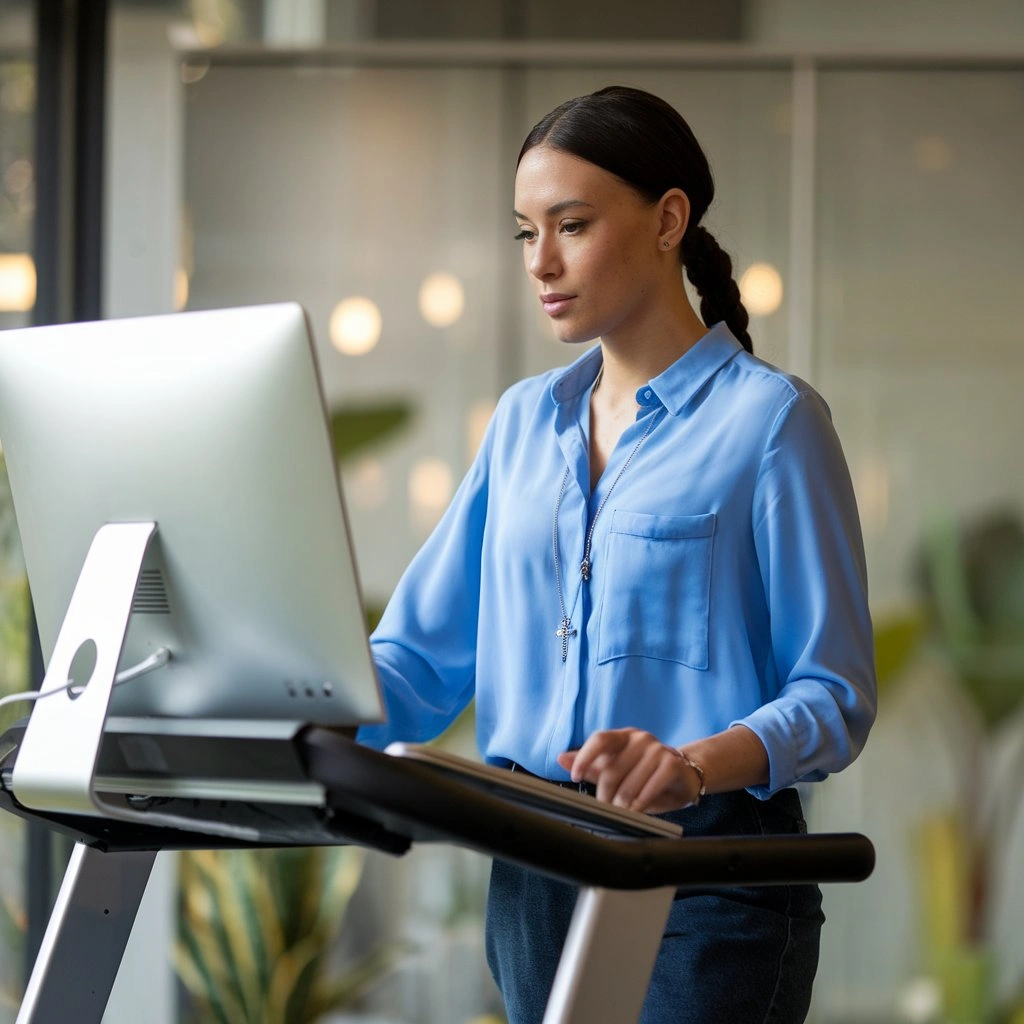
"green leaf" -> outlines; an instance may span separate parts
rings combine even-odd
[[[874,623],[874,636],[876,672],[880,694],[884,693],[898,678],[918,649],[925,632],[925,619],[922,613],[913,611],[902,614],[880,618]]]
[[[182,884],[179,895],[179,944],[175,954],[179,974],[193,996],[230,1024],[241,1024],[248,1020],[242,998],[242,985],[232,957],[222,913],[222,899],[230,897],[231,878],[223,856],[213,851],[194,851],[181,857],[181,872]]]
[[[332,413],[330,418],[331,434],[335,452],[340,462],[382,441],[402,428],[411,419],[412,409],[405,401],[396,400],[391,402],[363,406],[349,405]]]
[[[340,931],[344,915],[361,876],[366,851],[358,847],[317,847],[251,851],[195,851],[181,855],[179,935],[175,950],[176,968],[204,1020],[224,1024],[312,1024],[322,1013],[321,1007],[345,1006],[390,964],[390,955],[376,953],[340,975],[326,957]]]
[[[365,848],[346,846],[325,849],[325,868],[318,900],[313,907],[316,931],[322,934],[336,931],[361,878],[365,856]]]
[[[411,948],[404,944],[393,944],[372,951],[361,958],[340,977],[326,982],[316,994],[316,1001],[312,1007],[315,1011],[314,1019],[336,1010],[344,1009],[353,1006],[377,980],[390,970],[399,954]]]
[[[209,948],[204,949],[200,938],[187,931],[181,932],[172,952],[176,973],[203,1014],[204,1019],[215,1018],[217,1024],[238,1024],[238,1019],[233,1022],[230,1015],[231,1011],[223,998],[224,989],[214,971]]]

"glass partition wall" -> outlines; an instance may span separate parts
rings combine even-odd
[[[365,544],[364,583],[374,595],[386,596],[467,467],[499,391],[519,376],[574,359],[580,350],[556,346],[522,268],[511,210],[514,155],[528,126],[563,99],[608,83],[604,69],[507,71],[486,68],[262,67],[246,64],[213,65],[186,89],[185,168],[188,235],[188,304],[190,308],[294,298],[308,307],[319,343],[327,398],[338,405],[386,396],[410,404],[414,423],[386,449],[345,466],[357,544]],[[711,154],[721,199],[709,213],[709,223],[756,288],[758,269],[784,278],[789,262],[790,74],[784,68],[761,70],[620,71],[610,77],[659,92],[684,109]],[[755,321],[760,353],[777,362],[786,357],[788,312],[784,288],[771,313]],[[371,337],[349,338],[362,311],[375,327]]]
[[[880,717],[864,756],[850,771],[829,781],[815,797],[819,822],[838,829],[855,821],[875,841],[880,861],[873,879],[861,887],[829,894],[832,911],[818,1000],[832,1020],[857,1007],[866,1018],[885,1000],[909,1021],[942,998],[960,1005],[943,1019],[997,1021],[1024,1000],[1024,956],[1015,935],[1024,914],[1024,715],[1024,486],[1018,445],[1024,433],[1021,272],[1024,210],[1016,169],[1024,155],[1024,71],[963,66],[947,68],[826,68],[818,80],[814,253],[814,379],[830,403],[853,472],[866,540],[881,689]]]
[[[608,84],[609,73],[601,68],[511,70],[498,67],[376,67],[213,59],[185,63],[185,244],[181,275],[189,308],[296,299],[311,313],[328,403],[340,411],[404,408],[410,417],[399,433],[342,461],[347,503],[365,591],[375,606],[385,600],[468,466],[499,393],[519,376],[572,360],[581,350],[557,347],[523,272],[511,209],[515,156],[527,127],[564,98]],[[402,866],[371,858],[365,870],[360,921],[372,918],[381,934],[411,949],[373,990],[368,1004],[398,1021],[466,1020],[501,1007],[486,972],[480,936],[488,864],[463,851],[414,851]],[[729,69],[618,72],[611,77],[660,92],[687,112],[712,155],[724,201],[712,212],[714,231],[735,254],[740,273],[757,264],[768,273],[785,274],[789,256],[790,74],[784,66],[737,73]],[[775,360],[785,355],[787,312],[783,295],[781,306],[757,324],[762,351]],[[468,755],[476,753],[468,718],[446,740]],[[750,146],[757,152],[757,188],[745,187]]]
[[[190,308],[296,298],[312,313],[329,399],[339,407],[397,401],[413,413],[405,431],[342,465],[366,591],[383,601],[466,469],[494,400],[517,377],[569,361],[576,353],[553,342],[521,270],[510,210],[513,161],[527,127],[559,101],[615,81],[651,89],[681,108],[709,153],[719,192],[708,221],[733,259],[752,317],[756,352],[812,380],[829,401],[853,471],[863,519],[884,689],[878,729],[855,768],[807,794],[813,828],[862,829],[879,843],[880,868],[865,885],[826,892],[827,925],[814,1013],[818,1021],[932,1019],[907,1015],[952,999],[1009,1007],[1024,987],[1024,963],[1009,923],[1024,912],[1024,884],[1007,866],[1024,860],[1019,787],[1006,763],[1021,765],[1020,673],[1015,673],[1024,622],[998,614],[1000,712],[977,702],[947,609],[954,601],[979,645],[984,638],[977,603],[1006,592],[1020,602],[1024,576],[999,572],[1008,560],[1020,571],[1019,525],[1024,495],[1017,451],[1024,426],[1020,239],[1024,208],[1015,180],[1024,152],[1024,73],[1019,69],[800,61],[684,63],[672,67],[491,65],[362,66],[323,56],[306,60],[216,59],[185,65],[186,256]],[[366,899],[368,914],[393,935],[453,936],[480,950],[459,909],[479,908],[486,871],[434,851]],[[405,1021],[456,1019],[453,1013],[495,1007],[479,958],[460,985],[452,980],[454,953],[401,960],[370,1003]],[[962,798],[994,792],[984,821]],[[471,753],[471,734],[453,740]]]

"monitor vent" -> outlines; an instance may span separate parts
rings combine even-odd
[[[132,603],[132,612],[144,614],[170,614],[170,609],[162,573],[159,569],[142,569]]]

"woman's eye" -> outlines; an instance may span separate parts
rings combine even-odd
[[[524,228],[519,231],[514,237],[514,240],[519,241],[532,241],[535,236],[534,232]]]
[[[586,222],[580,221],[572,221],[570,222],[566,222],[561,225],[562,232],[566,234],[578,234],[584,227]]]

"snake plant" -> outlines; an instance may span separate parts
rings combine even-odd
[[[330,1011],[351,1005],[390,964],[394,949],[377,949],[340,972],[330,960],[349,903],[361,875],[365,851],[355,847],[320,847],[268,850],[190,851],[180,859],[179,928],[174,960],[178,974],[190,994],[198,1020],[210,1024],[312,1024]]]

